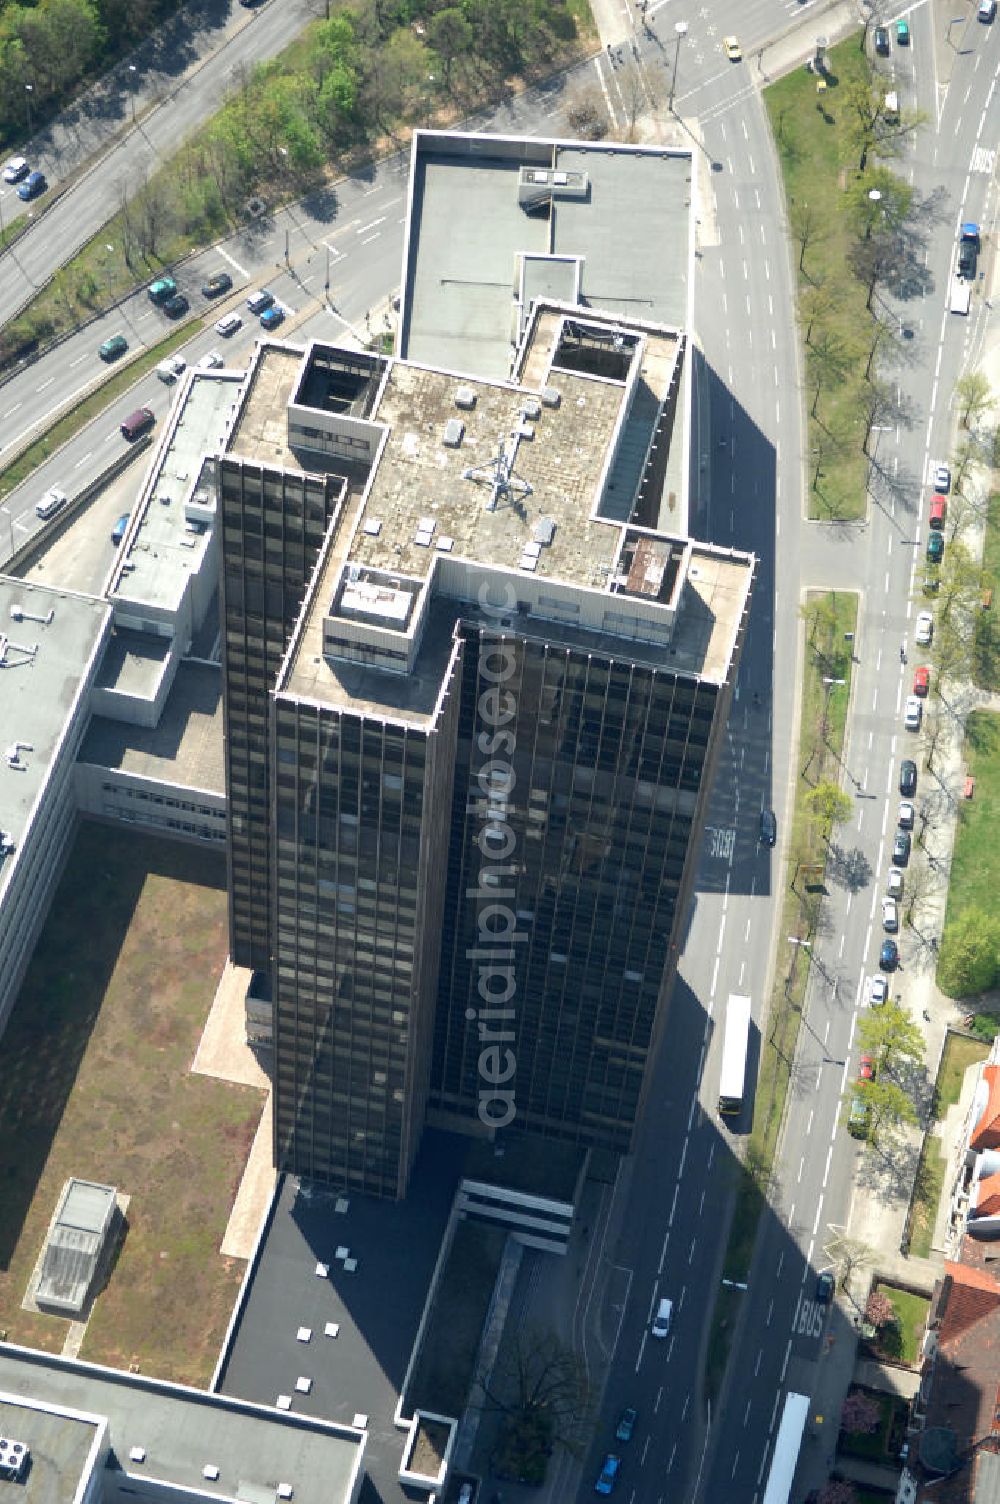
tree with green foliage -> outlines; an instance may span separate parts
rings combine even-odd
[[[481,1408],[501,1414],[503,1425],[493,1466],[498,1475],[543,1482],[547,1458],[556,1444],[577,1455],[590,1422],[590,1390],[584,1365],[552,1332],[532,1331],[519,1333],[510,1352],[498,1363],[488,1381],[480,1380],[482,1391]]]
[[[859,236],[871,239],[872,232],[879,228],[894,232],[902,228],[910,215],[913,203],[913,186],[885,167],[877,166],[853,177],[847,187],[845,199],[852,227]],[[876,199],[870,197],[874,191],[880,196]]]
[[[964,428],[969,428],[974,421],[993,406],[993,398],[989,381],[982,371],[971,371],[960,377],[956,383],[954,390],[957,403],[962,412],[961,423]]]
[[[833,781],[823,780],[805,795],[805,803],[810,812],[819,819],[823,841],[829,841],[833,826],[846,822],[853,812],[853,800]]]
[[[872,1055],[876,1063],[879,1075],[891,1073],[903,1065],[911,1067],[919,1065],[924,1060],[925,1046],[921,1032],[907,1011],[895,1000],[890,999],[884,1005],[864,1011],[859,1017],[858,1032],[862,1050]]]
[[[450,89],[452,70],[456,58],[466,56],[471,52],[473,37],[472,28],[460,8],[448,6],[432,16],[428,28],[428,43],[442,63],[445,87]]]
[[[867,1139],[874,1145],[878,1145],[883,1130],[894,1128],[902,1124],[911,1125],[917,1123],[917,1114],[910,1095],[904,1088],[887,1076],[878,1075],[873,1080],[857,1082],[855,1092],[868,1108]]]
[[[970,906],[947,925],[941,944],[937,973],[937,984],[945,994],[954,998],[974,996],[994,987],[1000,974],[1000,916]]]

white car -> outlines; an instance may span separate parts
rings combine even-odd
[[[950,491],[951,479],[950,470],[948,466],[943,464],[939,464],[934,468],[933,483],[935,492],[942,494],[946,494]]]
[[[871,1006],[879,1006],[884,1004],[888,997],[888,979],[883,976],[874,976],[869,979],[868,994],[868,1001]]]
[[[907,830],[912,830],[914,826],[915,814],[915,805],[910,801],[902,801],[899,805],[897,822],[900,828]]]
[[[234,313],[230,313],[217,320],[214,326],[217,333],[224,337],[228,337],[235,333],[242,325],[242,320],[240,316]]]
[[[899,869],[894,867],[889,870],[887,877],[887,895],[897,900],[903,896],[904,888],[904,873]]]
[[[186,368],[186,360],[178,355],[170,355],[157,364],[156,373],[159,378],[167,384],[173,384]]]
[[[223,357],[218,351],[210,351],[201,357],[198,363],[199,368],[204,369],[215,369],[223,367],[225,362]]]
[[[915,731],[921,728],[923,704],[919,697],[911,695],[906,698],[904,713],[904,723],[905,729]]]
[[[896,933],[898,929],[898,911],[896,901],[890,897],[886,897],[882,903],[882,919],[883,929],[888,933]]]
[[[918,614],[915,625],[915,640],[918,645],[929,645],[933,637],[933,613],[925,609]]]
[[[46,520],[53,516],[67,504],[68,498],[66,492],[54,487],[46,491],[35,507],[36,514],[41,520]]]
[[[8,160],[3,169],[3,180],[10,184],[18,183],[27,175],[29,166],[27,159],[22,156],[15,156]]]
[[[651,1335],[661,1339],[666,1337],[670,1331],[672,1320],[672,1301],[668,1298],[664,1298],[660,1301],[651,1325]]]

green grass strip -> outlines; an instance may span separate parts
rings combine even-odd
[[[164,340],[140,353],[125,366],[120,368],[96,389],[31,443],[11,464],[0,470],[0,497],[6,496],[25,480],[63,445],[103,412],[109,405],[152,369],[166,356],[185,343],[204,327],[204,320],[195,317],[171,332]]]

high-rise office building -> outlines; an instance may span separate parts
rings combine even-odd
[[[667,1009],[704,807],[747,619],[753,559],[684,536],[688,339],[681,325],[616,309],[612,271],[601,309],[587,305],[585,246],[574,262],[554,230],[564,195],[573,213],[641,170],[691,177],[689,157],[601,147],[591,163],[553,143],[484,143],[471,163],[469,141],[432,137],[415,147],[400,357],[263,344],[258,351],[219,477],[223,543],[226,709],[234,955],[268,974],[273,999],[275,1156],[279,1165],[324,1181],[384,1195],[402,1194],[425,1121],[473,1132],[520,1131],[627,1150]],[[424,273],[419,242],[441,218],[433,201],[451,163],[490,174],[490,192],[511,195],[491,216],[490,255],[505,235],[530,243],[516,254],[516,306],[501,337],[484,304],[435,311]],[[440,319],[466,320],[472,369],[458,374],[432,358]]]

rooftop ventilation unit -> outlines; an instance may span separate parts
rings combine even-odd
[[[535,525],[533,532],[533,540],[537,543],[543,545],[550,545],[553,539],[555,530],[555,521],[550,517],[542,517]]]
[[[550,408],[559,408],[561,401],[561,392],[557,388],[550,386],[546,386],[541,393],[541,400],[543,405]]]
[[[419,519],[417,526],[419,532],[425,532],[433,535],[436,528],[436,518],[425,516]]]
[[[518,567],[523,570],[529,572],[533,572],[537,569],[538,557],[525,551],[520,558]]]
[[[441,535],[436,540],[436,549],[441,552],[451,552],[454,546],[454,539],[449,536]]]
[[[457,448],[461,445],[464,435],[465,427],[463,422],[457,418],[451,418],[446,422],[443,437],[443,443],[448,447]]]
[[[17,842],[12,835],[4,831],[0,830],[0,858],[12,854],[16,849]]]
[[[475,407],[477,399],[477,394],[471,387],[464,385],[457,389],[455,396],[455,405],[459,408],[465,410],[470,410]]]
[[[524,400],[521,409],[523,416],[527,419],[533,421],[537,421],[541,415],[541,405],[538,399],[534,397],[529,397]]]
[[[30,1456],[29,1448],[24,1443],[8,1438],[0,1437],[0,1476],[14,1480],[19,1480],[23,1475]]]
[[[369,518],[364,521],[363,530],[366,535],[373,537],[378,537],[380,533],[382,525],[381,520],[374,518]]]

